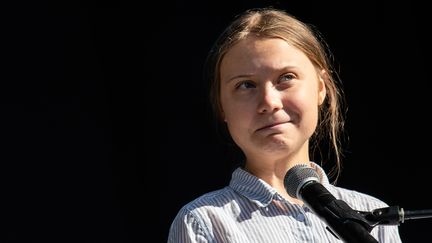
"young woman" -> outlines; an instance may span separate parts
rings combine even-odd
[[[221,35],[210,52],[208,62],[209,74],[212,84],[211,98],[216,112],[221,121],[225,124],[232,139],[245,155],[244,165],[234,171],[229,185],[219,190],[205,194],[184,206],[178,213],[171,225],[168,242],[273,242],[342,242],[326,229],[326,224],[300,200],[289,196],[284,185],[284,178],[288,170],[297,164],[304,164],[316,171],[320,178],[320,182],[337,198],[347,202],[354,210],[367,211],[388,206],[384,202],[369,195],[335,186],[329,183],[328,177],[319,164],[310,159],[315,146],[325,137],[335,153],[336,168],[340,168],[340,153],[338,136],[341,128],[342,120],[339,103],[341,94],[324,45],[308,25],[281,10],[266,8],[248,10],[232,22]],[[401,242],[397,226],[376,226],[370,234],[380,242]]]

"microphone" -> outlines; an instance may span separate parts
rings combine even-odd
[[[352,209],[348,204],[341,200],[336,199],[319,181],[319,175],[311,168],[304,164],[298,164],[291,168],[286,174],[284,178],[284,185],[287,192],[291,197],[302,200],[312,211],[326,223],[327,227],[326,227],[333,235],[339,239],[349,243],[379,243],[370,233],[372,227],[365,219],[362,214],[357,211]]]

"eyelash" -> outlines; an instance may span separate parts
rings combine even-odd
[[[253,83],[252,81],[242,81],[238,83],[235,87],[235,89],[240,89],[242,85],[249,84],[250,85],[254,85],[252,86],[256,87]]]
[[[280,79],[282,79],[288,77],[290,81],[291,80],[295,78],[295,75],[291,73],[286,74],[282,75]]]
[[[291,73],[288,73],[281,76],[280,75],[279,82],[277,83],[286,82],[287,82],[297,77],[295,75]],[[238,83],[235,87],[235,89],[239,89],[244,85],[252,85],[253,87],[257,87],[256,86],[253,81],[248,80],[246,81],[242,81]],[[289,78],[288,79],[287,81],[283,81],[281,80],[285,78]]]

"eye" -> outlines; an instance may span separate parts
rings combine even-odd
[[[279,82],[284,82],[291,81],[291,80],[296,78],[296,76],[294,74],[290,73],[282,75]]]
[[[249,81],[242,81],[238,83],[235,87],[237,89],[251,89],[256,87],[256,86],[253,82]]]

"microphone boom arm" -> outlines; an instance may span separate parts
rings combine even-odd
[[[391,207],[380,208],[376,209],[371,212],[358,212],[362,214],[366,222],[373,227],[377,225],[398,225],[405,222],[405,220],[413,219],[430,218],[432,217],[432,209],[422,210],[416,210],[406,211],[398,206],[389,206]]]
[[[352,209],[348,204],[341,200],[338,200],[318,183],[312,181],[308,183],[311,186],[306,185],[302,189],[303,192],[301,198],[316,214],[321,216],[328,226],[327,229],[337,238],[349,243],[379,243],[370,233],[373,227],[370,222],[365,219],[364,215],[359,212]],[[319,197],[316,201],[308,197],[315,197]]]
[[[284,180],[284,185],[287,192],[290,196],[301,200],[319,217],[327,224],[326,228],[337,238],[348,243],[379,243],[370,233],[375,226],[380,225],[398,225],[408,219],[415,219],[432,217],[432,210],[405,211],[397,206],[394,206],[376,209],[370,212],[358,211],[351,208],[347,203],[342,200],[335,198],[320,182],[318,174],[311,168],[304,164],[299,164],[292,167],[286,174]]]

